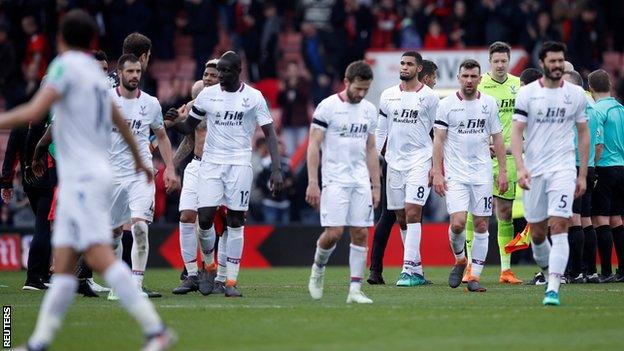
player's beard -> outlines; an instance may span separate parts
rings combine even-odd
[[[126,90],[131,91],[133,91],[137,89],[139,85],[137,80],[137,84],[134,86],[130,84],[131,83],[123,80],[122,79],[122,84]]]
[[[561,79],[563,75],[563,69],[556,68],[551,70],[544,66],[543,68],[544,76],[549,79],[555,81],[557,81]],[[557,71],[561,72],[559,76],[554,76],[554,74],[553,73]]]
[[[347,88],[346,93],[346,94],[348,98],[349,102],[354,103],[352,104],[356,104],[359,103],[363,99],[356,95],[351,93],[349,88],[348,90]]]
[[[415,78],[416,77],[416,73],[415,73],[411,75],[404,75],[400,73],[400,80],[406,82],[411,80]]]

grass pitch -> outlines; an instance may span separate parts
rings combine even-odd
[[[163,298],[152,300],[166,323],[179,334],[179,342],[175,350],[451,350],[624,350],[624,283],[596,285],[565,285],[561,289],[562,307],[547,307],[541,305],[544,288],[535,286],[504,286],[497,283],[498,273],[494,267],[487,267],[481,282],[489,290],[482,294],[464,292],[462,287],[452,290],[446,284],[449,268],[428,268],[425,275],[436,284],[430,286],[410,288],[399,288],[392,286],[399,270],[389,268],[384,275],[388,284],[384,286],[363,285],[364,292],[375,301],[373,305],[346,305],[348,267],[328,267],[324,298],[320,301],[311,301],[307,291],[309,268],[279,268],[267,270],[242,269],[239,281],[244,297],[240,299],[229,299],[222,296],[202,296],[198,293],[175,297],[170,292],[178,283],[178,271],[150,269],[146,275],[146,286],[163,293]],[[138,325],[125,313],[118,302],[107,301],[104,297],[93,299],[77,296],[53,345],[51,350],[138,350],[143,341]],[[22,344],[33,330],[43,293],[21,291],[25,273],[0,273],[0,304],[12,306],[12,346]],[[526,280],[532,276],[533,268],[516,268],[516,272]]]

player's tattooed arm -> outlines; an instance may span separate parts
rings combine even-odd
[[[269,124],[262,125],[261,128],[268,142],[268,146],[271,159],[271,166],[272,170],[270,178],[270,188],[274,197],[282,189],[283,185],[283,178],[281,172],[281,157],[279,153],[278,146],[277,136],[274,128],[272,123],[267,123]]]
[[[377,150],[375,142],[375,134],[369,134],[367,140],[367,145],[366,143],[367,151],[366,158],[372,189],[372,195],[374,209],[378,207],[380,199],[380,178],[379,163],[377,154]]]
[[[153,178],[153,174],[152,170],[145,165],[142,160],[139,153],[138,147],[134,138],[124,118],[113,102],[111,100],[112,112],[112,121],[115,126],[118,130],[122,137],[129,147],[135,163],[135,168],[137,172],[141,172],[145,174],[149,182],[151,182]]]
[[[193,151],[195,142],[195,132],[190,134],[186,135],[180,144],[175,153],[173,157],[173,162],[176,169],[180,166],[184,159]]]
[[[446,139],[447,133],[446,129],[439,128],[435,128],[434,131],[433,152],[432,177],[432,181],[431,181],[435,191],[441,196],[445,196],[445,194],[448,189],[446,182],[444,178],[443,165],[443,146]]]
[[[320,204],[320,193],[318,173],[320,160],[320,146],[324,138],[325,131],[314,127],[310,129],[310,134],[307,152],[308,185],[306,191],[306,197],[305,199],[308,204],[314,208],[318,208]]]

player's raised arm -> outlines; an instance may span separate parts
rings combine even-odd
[[[378,207],[380,200],[380,178],[379,161],[377,156],[378,152],[376,146],[375,135],[371,133],[368,135],[367,142],[366,158],[367,166],[371,182],[373,203],[374,208]]]
[[[320,204],[320,192],[318,175],[318,171],[320,160],[320,146],[324,138],[325,130],[312,126],[310,130],[310,134],[307,152],[308,185],[306,191],[306,202],[315,208],[318,208]]]
[[[113,102],[111,100],[112,112],[112,121],[115,126],[129,147],[133,157],[135,163],[135,167],[138,172],[143,172],[151,183],[153,178],[153,174],[150,168],[145,165],[141,159],[137,145],[124,118]]]
[[[52,106],[53,103],[58,100],[61,96],[54,87],[45,86],[40,89],[30,101],[15,108],[7,112],[0,114],[0,129],[10,128],[30,122],[37,122],[42,120],[46,115]]]

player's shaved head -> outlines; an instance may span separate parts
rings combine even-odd
[[[233,69],[237,69],[240,70],[241,68],[241,59],[239,55],[233,51],[227,51],[221,56],[219,60],[219,64],[226,65]]]
[[[579,72],[575,71],[565,71],[563,77],[565,80],[576,85],[583,87],[583,81],[582,77]]]
[[[241,72],[241,60],[239,55],[233,51],[228,51],[221,56],[217,64],[218,76],[220,85],[227,91],[232,92],[236,91],[240,86],[240,80],[239,76]]]
[[[565,61],[564,64],[564,69],[567,73],[568,72],[574,71],[574,67],[572,63],[569,61]]]
[[[204,84],[202,80],[197,80],[193,85],[191,91],[191,95],[192,99],[195,99],[203,89],[204,88]]]

